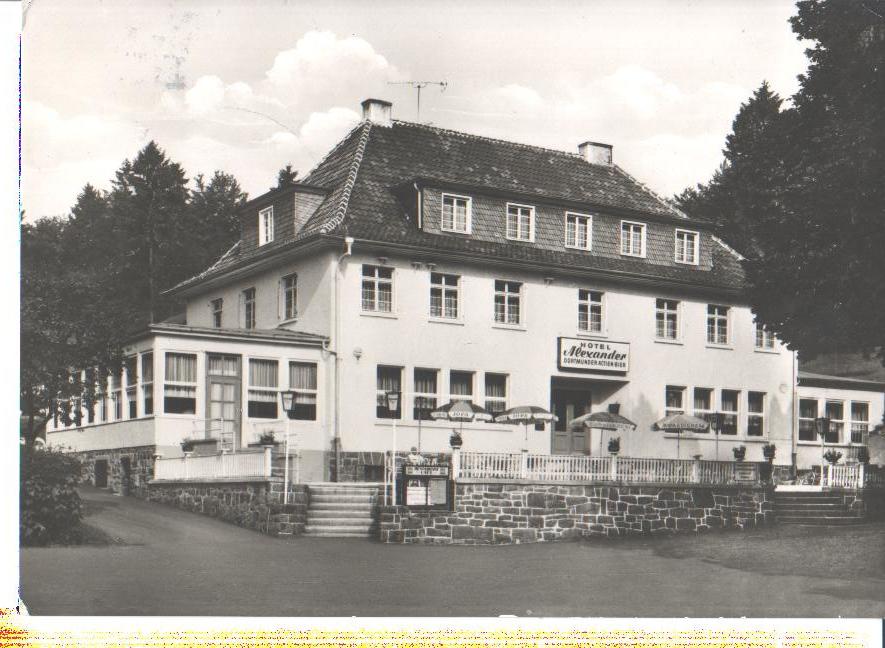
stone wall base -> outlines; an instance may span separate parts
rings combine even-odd
[[[753,487],[676,487],[458,483],[456,487],[454,511],[415,512],[403,506],[380,507],[379,533],[381,542],[396,543],[462,544],[498,544],[555,541],[588,537],[616,538],[684,532],[696,533],[722,529],[746,529],[775,523],[771,490]]]
[[[107,465],[107,488],[116,494],[123,495],[130,495],[142,498],[147,498],[147,484],[153,477],[154,454],[156,446],[152,445],[116,449],[88,451],[74,453],[80,459],[83,469],[81,481],[97,487],[95,465],[97,461],[104,461]],[[128,459],[129,465],[129,477],[125,477],[124,459]]]
[[[299,535],[304,531],[309,496],[307,486],[302,484],[289,484],[288,504],[283,504],[284,484],[282,480],[271,479],[266,481],[220,482],[168,481],[152,481],[147,488],[147,500],[216,518],[270,535],[283,536]]]

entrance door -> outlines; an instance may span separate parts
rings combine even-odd
[[[552,453],[557,454],[589,454],[589,430],[584,426],[569,428],[568,423],[575,418],[591,411],[591,392],[583,390],[569,390],[554,388],[552,392],[552,400],[551,407],[558,420],[554,423],[552,441]]]
[[[231,451],[240,446],[241,392],[240,356],[223,354],[207,354],[207,408],[205,434],[207,439],[212,438],[219,439],[220,449]]]
[[[107,460],[101,459],[94,462],[94,485],[99,488],[106,488],[108,479],[108,464]]]

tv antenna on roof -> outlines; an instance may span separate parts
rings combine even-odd
[[[416,89],[417,93],[417,108],[416,121],[420,122],[420,100],[421,90],[428,85],[438,85],[441,89],[441,93],[445,91],[447,87],[447,81],[442,81],[438,82],[432,81],[402,81],[400,82],[388,82],[389,85],[408,85]]]

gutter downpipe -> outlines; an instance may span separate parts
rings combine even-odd
[[[793,374],[792,387],[791,420],[791,468],[793,477],[797,476],[797,450],[798,428],[798,351],[793,351],[792,374]]]
[[[335,266],[334,283],[334,315],[335,319],[334,348],[331,352],[334,356],[335,362],[335,370],[334,427],[335,477],[334,481],[340,481],[340,456],[341,452],[340,431],[340,354],[341,316],[340,299],[341,265],[343,260],[352,255],[352,248],[355,241],[353,237],[348,236],[344,237],[345,251],[338,258]]]

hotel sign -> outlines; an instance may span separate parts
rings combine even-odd
[[[560,337],[558,341],[558,369],[566,371],[589,371],[628,372],[629,366],[630,344],[623,342],[614,342],[576,338]]]

